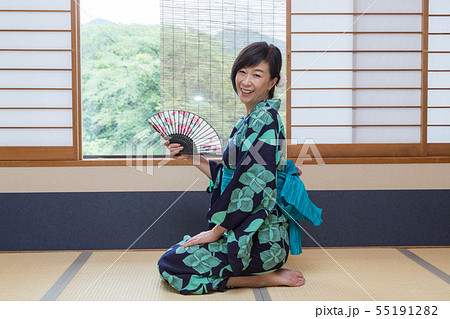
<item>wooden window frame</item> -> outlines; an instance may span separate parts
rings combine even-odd
[[[162,158],[142,159],[103,158],[89,159],[83,159],[82,151],[81,94],[80,17],[80,7],[76,1],[71,0],[71,10],[1,10],[1,12],[11,11],[18,12],[31,12],[35,11],[44,12],[71,12],[72,71],[73,127],[73,147],[0,147],[0,167],[37,167],[108,166],[154,165],[167,160]],[[403,148],[401,144],[368,144],[356,151],[354,145],[340,144],[327,144],[317,145],[322,157],[322,163],[329,164],[383,164],[394,163],[398,164],[411,163],[450,163],[449,144],[445,143],[438,144],[416,143]],[[426,140],[427,106],[428,54],[422,54],[422,116],[423,120],[422,127],[422,140]],[[417,52],[428,53],[428,16],[429,0],[422,0],[422,50]],[[286,35],[287,41],[286,56],[287,73],[291,72],[291,0],[287,0],[286,5],[287,14]],[[286,118],[287,127],[286,131],[288,141],[291,137],[291,99],[290,90],[286,96],[287,107]],[[298,161],[302,145],[291,145],[287,144],[287,157]],[[185,161],[170,159],[166,165],[191,165]],[[311,157],[301,162],[304,164],[318,164],[318,158]],[[212,160],[221,161],[221,157],[207,157]],[[386,154],[380,153],[380,149],[386,150]],[[290,87],[290,81],[288,77],[287,87]],[[14,51],[5,49],[2,51]],[[347,155],[352,152],[352,156]]]

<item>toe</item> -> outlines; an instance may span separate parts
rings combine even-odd
[[[297,281],[297,286],[301,286],[305,284],[306,280],[303,278],[299,278],[298,283]]]

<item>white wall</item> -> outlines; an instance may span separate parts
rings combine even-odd
[[[0,168],[0,193],[55,192],[87,192],[132,191],[204,191],[209,185],[209,179],[193,166],[165,166],[158,170],[154,168],[153,175],[142,172],[133,167],[108,166],[98,167],[22,167]],[[307,190],[371,190],[420,189],[450,189],[450,164],[339,164],[317,165],[302,165],[302,178]]]

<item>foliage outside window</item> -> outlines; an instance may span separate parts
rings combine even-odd
[[[160,146],[159,137],[145,121],[156,112],[167,110],[184,110],[194,112],[208,121],[218,133],[224,147],[235,122],[245,114],[245,107],[240,103],[233,90],[229,76],[234,59],[241,49],[251,42],[266,41],[279,46],[284,55],[285,49],[285,1],[222,1],[162,0],[160,5],[161,25],[125,24],[100,19],[81,25],[82,75],[83,155],[163,155],[166,149]],[[285,117],[284,102],[280,114]],[[276,97],[281,95],[285,92],[281,90]]]

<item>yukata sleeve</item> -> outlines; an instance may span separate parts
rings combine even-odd
[[[214,181],[217,179],[217,176],[219,172],[222,168],[222,163],[219,163],[212,160],[210,160],[209,163],[210,172],[211,176],[211,180]]]
[[[206,189],[207,193],[212,193],[215,187],[216,189],[220,184],[220,172],[222,168],[223,164],[222,163],[218,163],[212,160],[209,160],[209,166],[211,178],[209,178],[210,184],[208,188]]]
[[[229,154],[235,154],[235,159],[229,159],[230,163],[234,162],[236,166],[233,177],[222,194],[218,198],[211,207],[206,216],[209,222],[219,225],[227,229],[232,230],[237,227],[252,214],[261,211],[265,211],[266,216],[275,207],[276,201],[276,164],[278,146],[277,139],[278,124],[277,115],[266,109],[261,109],[249,118],[248,127],[245,131],[245,136],[240,140],[236,140],[236,151]]]

